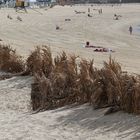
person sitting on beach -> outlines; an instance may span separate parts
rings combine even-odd
[[[90,45],[89,41],[87,41],[85,47],[88,48],[90,47]]]
[[[118,15],[114,14],[114,20],[119,20],[119,19]]]
[[[71,19],[65,19],[65,21],[71,21]]]
[[[115,20],[119,20],[118,16],[116,16]]]
[[[88,17],[92,17],[89,13],[88,16]]]
[[[119,17],[122,17],[122,15],[120,15],[114,14],[114,20],[119,20]]]
[[[132,35],[132,34],[133,29],[131,25],[129,28],[130,35]]]
[[[83,47],[88,48],[103,48],[99,46],[90,45],[90,43],[91,42],[87,41],[85,46]]]
[[[59,30],[60,28],[57,24],[56,26],[56,30]]]
[[[96,52],[115,52],[115,51],[109,48],[97,48],[93,51]]]

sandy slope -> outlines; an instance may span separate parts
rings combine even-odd
[[[14,78],[2,81],[0,81],[0,123],[0,140],[59,140],[103,140],[101,139],[108,140],[131,140],[129,139],[140,140],[140,125],[139,127],[140,118],[139,116],[131,115],[124,113],[120,112],[108,116],[104,116],[103,113],[106,111],[102,109],[95,111],[91,106],[85,105],[80,106],[76,107],[68,107],[62,108],[55,110],[48,111],[36,114],[32,114],[32,112],[30,109],[30,84],[32,81],[32,77],[14,77]]]
[[[132,4],[134,5],[130,5],[114,6],[115,7],[107,6],[95,6],[91,7],[92,18],[87,17],[87,14],[75,14],[74,10],[81,11],[87,11],[88,6],[75,6],[71,7],[65,6],[63,7],[57,6],[51,9],[46,10],[42,9],[36,9],[38,12],[32,10],[28,10],[28,14],[22,13],[17,13],[12,9],[0,9],[0,38],[3,39],[3,43],[8,43],[15,47],[20,54],[26,56],[28,55],[35,45],[44,44],[48,44],[52,49],[54,55],[62,50],[64,50],[70,53],[75,53],[81,56],[86,58],[95,59],[95,65],[102,66],[103,61],[108,59],[110,53],[101,53],[93,52],[93,49],[82,48],[83,44],[88,40],[93,44],[110,48],[116,51],[112,56],[116,58],[122,65],[124,69],[129,71],[133,73],[139,73],[140,69],[140,63],[139,59],[140,49],[140,37],[134,33],[131,37],[128,32],[128,28],[130,25],[135,26],[140,24],[139,12],[140,10],[140,5]],[[112,19],[115,13],[123,16],[117,21]],[[92,9],[98,9],[103,8],[103,14],[99,16],[98,11]],[[54,27],[58,24],[63,30],[56,31]],[[17,16],[21,17],[23,21],[21,22],[17,20]],[[69,18],[72,20],[69,22],[65,22],[65,18]],[[13,19],[11,20],[7,18],[7,17],[8,13]]]
[[[91,49],[86,49],[81,47],[86,40],[90,40],[93,44],[108,47],[114,49],[116,52],[111,55],[120,61],[125,69],[131,72],[139,73],[140,69],[139,55],[140,53],[140,36],[135,35],[131,36],[128,33],[128,28],[130,24],[134,26],[140,24],[139,13],[140,9],[140,5],[123,5],[120,7],[115,7],[103,6],[103,15],[98,15],[97,11],[94,11],[94,18],[89,18],[85,15],[75,15],[74,10],[79,10],[86,11],[88,6],[68,7],[56,7],[47,11],[37,9],[44,14],[42,15],[32,10],[28,10],[28,14],[20,13],[15,13],[15,11],[11,9],[0,9],[0,38],[3,40],[2,43],[8,43],[12,45],[12,47],[16,48],[19,53],[27,57],[28,55],[35,45],[40,44],[48,44],[50,45],[54,55],[61,50],[65,50],[70,53],[73,52],[83,57],[90,58],[95,58],[95,64],[98,66],[102,66],[103,60],[107,60],[109,55],[108,53],[96,53]],[[69,107],[61,108],[56,110],[48,111],[36,114],[32,114],[30,107],[30,85],[32,81],[32,77],[13,77],[13,78],[1,81],[0,82],[0,140],[65,140],[110,140],[128,140],[132,139],[136,140],[140,140],[140,128],[139,124],[140,120],[140,116],[131,115],[120,112],[107,116],[103,115],[105,110],[99,110],[95,111],[91,106],[85,105],[71,108]],[[123,16],[119,21],[112,20],[114,12]],[[59,31],[54,30],[56,24],[60,25],[63,29]],[[64,18],[71,18],[72,22],[65,22]],[[16,18],[18,16],[22,17],[23,22],[18,21]],[[11,15],[13,19],[7,19],[7,14]],[[96,9],[100,7],[92,7]]]

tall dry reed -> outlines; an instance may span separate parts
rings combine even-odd
[[[132,76],[127,73],[123,72],[119,63],[109,57],[109,63],[105,62],[103,68],[98,69],[93,66],[93,60],[89,61],[82,59],[78,64],[76,61],[77,57],[73,55],[69,56],[64,52],[54,58],[54,60],[52,59],[51,50],[44,46],[36,49],[29,58],[32,58],[33,62],[28,60],[28,67],[31,71],[35,73],[35,81],[37,85],[38,89],[37,88],[38,93],[37,96],[32,98],[32,105],[34,106],[34,110],[40,109],[43,110],[55,108],[74,103],[81,104],[88,102],[93,105],[95,109],[99,108],[111,106],[116,106],[123,110],[127,112],[136,113],[140,113],[140,105],[139,101],[140,97],[140,78]],[[32,93],[33,95],[36,93],[33,89]]]
[[[116,106],[125,111],[131,113],[140,113],[140,76],[138,75],[134,76],[122,71],[121,65],[110,57],[108,62],[104,62],[104,68],[98,69],[93,66],[93,60],[89,61],[82,59],[77,64],[77,56],[73,55],[68,56],[65,52],[61,53],[53,59],[52,54],[50,50],[47,46],[36,47],[36,49],[31,53],[26,62],[26,67],[21,57],[17,55],[16,51],[9,46],[5,45],[0,45],[0,70],[8,72],[17,73],[22,71],[26,71],[29,74],[33,75],[35,80],[32,86],[31,99],[33,110],[43,110],[56,108],[75,103],[78,104],[82,104],[88,102],[96,108],[96,109],[104,107],[112,106]]]
[[[24,70],[24,62],[21,57],[22,56],[17,55],[16,50],[13,50],[10,46],[6,45],[0,45],[0,70],[7,72],[15,73],[20,72]]]

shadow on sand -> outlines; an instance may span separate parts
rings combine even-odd
[[[63,112],[70,110],[68,109],[72,110],[66,115],[59,117],[57,121],[61,124],[59,125],[63,125],[67,124],[67,125],[71,124],[78,125],[83,128],[91,131],[95,131],[99,129],[103,130],[101,134],[105,134],[111,132],[117,132],[117,138],[120,139],[126,139],[131,137],[132,140],[139,140],[140,138],[140,124],[139,126],[140,120],[140,116],[138,116],[122,112],[119,112],[112,114],[104,116],[104,111],[105,113],[106,109],[95,110],[94,111],[92,107],[86,104],[87,105],[82,106],[78,106],[73,108],[69,107],[61,108],[54,111],[52,112],[65,111]]]

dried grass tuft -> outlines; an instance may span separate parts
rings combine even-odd
[[[35,50],[32,52],[31,53],[27,60],[27,67],[26,71],[31,74],[34,75],[36,73],[40,74],[40,76],[43,72],[46,76],[50,76],[49,75],[51,72],[53,68],[52,58],[52,54],[51,53],[50,48],[48,48],[48,47],[44,45],[40,47],[38,45]]]
[[[108,62],[104,62],[104,68],[98,69],[93,66],[93,60],[89,61],[83,59],[78,63],[76,62],[77,56],[73,55],[68,56],[65,52],[61,53],[53,59],[51,51],[49,47],[45,46],[37,46],[35,50],[31,53],[26,62],[26,68],[21,56],[17,55],[15,50],[13,50],[10,46],[6,45],[0,45],[0,70],[2,71],[14,73],[24,72],[23,74],[27,73],[33,75],[35,80],[32,86],[31,98],[32,106],[33,110],[43,110],[52,109],[75,103],[78,104],[82,104],[87,102],[93,105],[95,109],[111,106],[115,111],[120,109],[129,113],[135,113],[140,114],[140,75],[130,75],[126,72],[122,72],[121,65],[110,57]],[[0,79],[4,79],[10,77],[8,76],[2,77]]]
[[[24,62],[21,57],[22,56],[20,56],[16,54],[16,50],[13,50],[10,46],[6,45],[0,45],[0,70],[7,72],[15,73],[22,72],[24,69]]]
[[[104,61],[104,65],[102,69],[96,69],[93,65],[93,60],[89,61],[82,59],[79,64],[76,61],[77,57],[73,55],[69,56],[64,52],[52,59],[50,50],[46,46],[44,51],[42,48],[37,48],[28,59],[28,68],[34,75],[36,79],[32,89],[32,94],[31,98],[32,102],[33,110],[41,110],[52,109],[56,108],[75,103],[78,104],[82,104],[88,102],[93,105],[95,109],[99,108],[111,106],[115,109],[116,106],[118,111],[120,109],[132,113],[140,113],[140,105],[139,101],[140,97],[140,80],[139,76],[133,76],[123,72],[119,63],[118,63],[110,57],[108,63]]]

